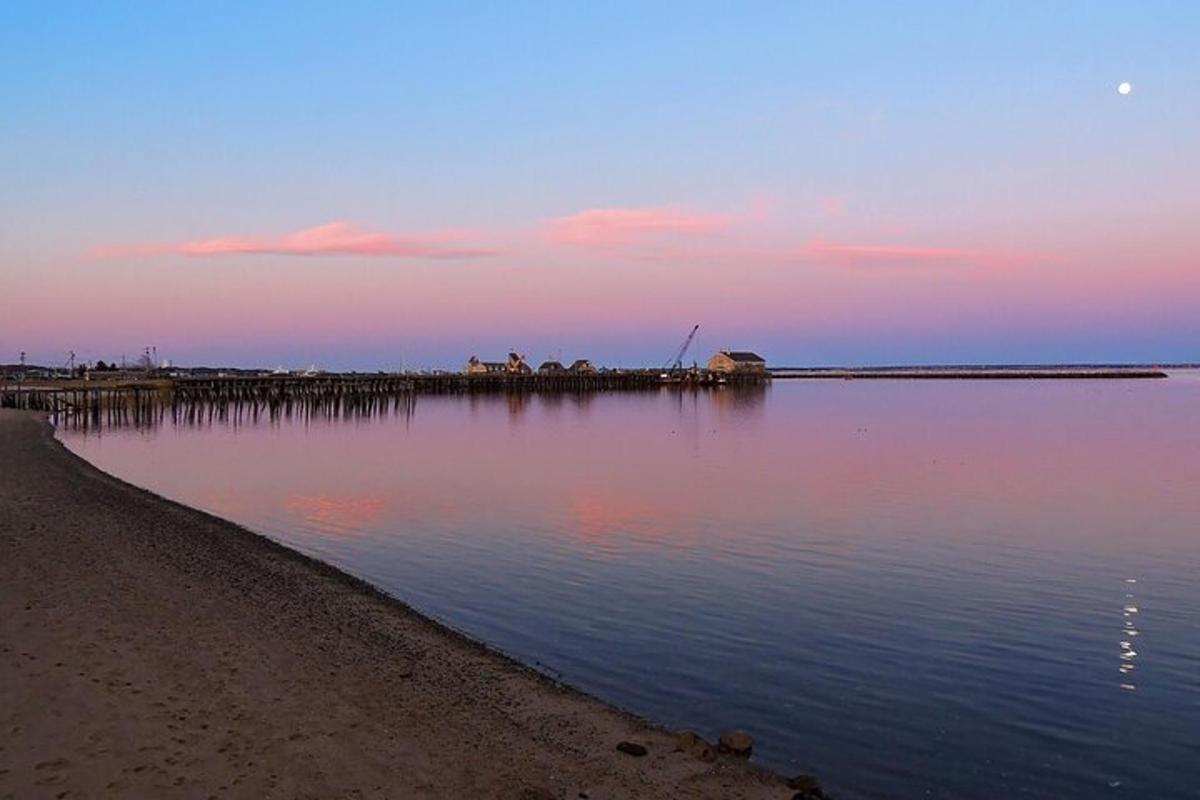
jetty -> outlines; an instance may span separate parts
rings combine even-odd
[[[657,391],[666,386],[698,388],[732,385],[760,385],[769,380],[768,374],[727,374],[701,370],[670,371],[635,369],[586,372],[392,373],[322,373],[314,375],[231,375],[161,377],[153,375],[91,376],[87,379],[46,379],[0,383],[0,407],[47,412],[59,420],[80,425],[144,425],[169,420],[188,423],[267,418],[289,418],[297,414],[333,418],[410,411],[417,395],[450,394],[585,393],[623,391]]]
[[[187,423],[288,418],[299,415],[333,418],[410,411],[418,395],[451,394],[595,393],[762,386],[773,380],[826,379],[857,380],[981,380],[1148,379],[1168,377],[1162,368],[1141,366],[966,366],[933,367],[765,367],[765,362],[752,353],[721,351],[707,367],[648,369],[540,369],[512,368],[425,372],[365,373],[260,373],[246,372],[161,375],[157,372],[90,373],[86,377],[13,379],[0,383],[0,407],[47,412],[67,423],[82,425],[145,425],[167,420]]]

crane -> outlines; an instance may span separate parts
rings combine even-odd
[[[694,339],[701,325],[696,324],[675,353],[673,358],[663,369],[664,372],[681,369],[683,359],[687,351]]]

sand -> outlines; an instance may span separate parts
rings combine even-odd
[[[349,576],[218,518],[171,502],[106,475],[60,446],[46,421],[30,413],[0,410],[0,798],[160,797],[343,798],[791,798],[782,779],[729,754],[710,764],[675,750],[675,735],[563,686],[434,623]],[[615,750],[623,740],[645,745],[649,755],[637,758]]]

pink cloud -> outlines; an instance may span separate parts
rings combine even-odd
[[[727,228],[731,222],[728,217],[660,207],[620,208],[590,209],[568,216],[549,219],[545,225],[545,238],[555,243],[586,247],[613,247],[640,243],[665,236],[681,234],[709,235]]]
[[[89,255],[96,258],[145,257],[176,255],[207,257],[238,255],[293,255],[298,256],[349,255],[444,259],[485,257],[499,254],[497,250],[465,245],[472,237],[463,233],[435,233],[416,236],[402,236],[365,230],[347,221],[336,221],[323,225],[297,231],[279,238],[222,237],[168,244],[128,245],[94,248]]]

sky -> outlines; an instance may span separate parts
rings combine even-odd
[[[135,358],[147,345],[175,363],[375,369],[458,367],[470,356],[587,357],[604,364],[662,366],[696,323],[702,327],[690,357],[704,361],[716,348],[755,349],[775,365],[1200,361],[1200,5],[1192,2],[486,3],[56,3],[11,1],[0,4],[0,362],[62,363],[73,350],[81,360]]]

